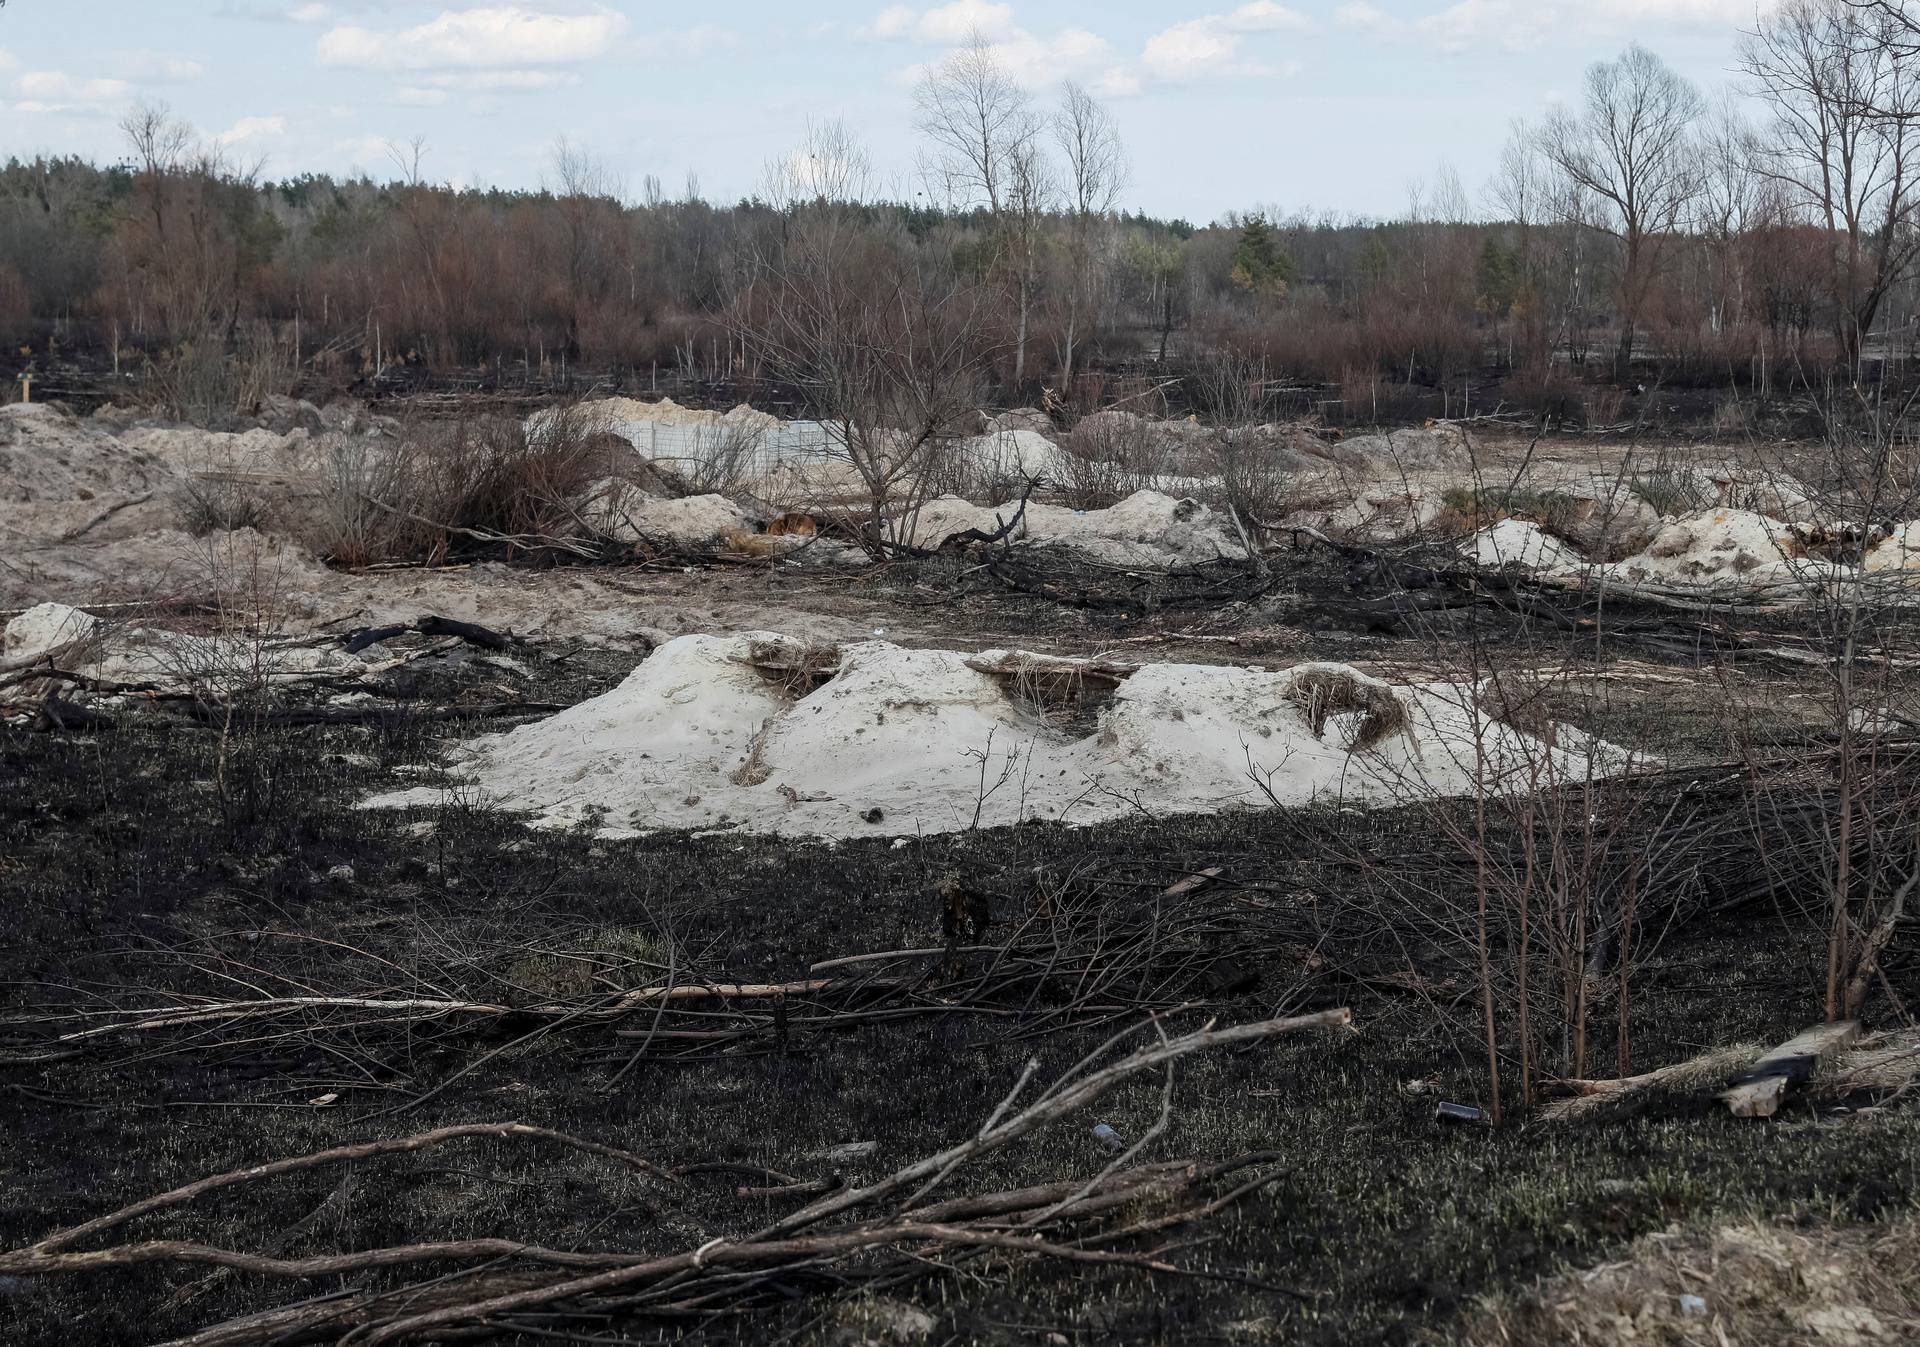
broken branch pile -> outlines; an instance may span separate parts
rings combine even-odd
[[[372,1344],[433,1341],[538,1329],[544,1335],[625,1320],[694,1321],[833,1289],[873,1288],[949,1270],[971,1255],[1050,1260],[1251,1282],[1241,1274],[1183,1267],[1154,1236],[1215,1214],[1273,1178],[1268,1168],[1222,1188],[1222,1180],[1275,1159],[1262,1153],[1218,1162],[1133,1163],[1160,1125],[1085,1179],[934,1201],[934,1193],[964,1167],[1081,1110],[1124,1082],[1148,1072],[1164,1072],[1170,1099],[1173,1063],[1196,1052],[1351,1025],[1350,1012],[1336,1009],[1221,1028],[1210,1022],[1170,1038],[1157,1018],[1118,1033],[1063,1076],[1022,1103],[1039,1064],[1030,1061],[1006,1096],[972,1135],[862,1186],[837,1187],[757,1229],[717,1233],[694,1245],[643,1247],[644,1239],[598,1241],[603,1247],[563,1249],[509,1236],[409,1243],[348,1252],[260,1253],[183,1238],[124,1239],[104,1247],[80,1247],[148,1219],[172,1221],[201,1198],[331,1166],[374,1161],[476,1139],[549,1142],[616,1164],[671,1197],[701,1165],[670,1172],[627,1150],[519,1123],[471,1124],[341,1146],[210,1176],[52,1233],[0,1257],[0,1276],[99,1273],[142,1265],[211,1266],[285,1279],[345,1278],[327,1294],[223,1321],[175,1340],[175,1347],[237,1347],[313,1340]],[[1108,1060],[1144,1027],[1158,1040]],[[630,1229],[609,1219],[595,1228]]]

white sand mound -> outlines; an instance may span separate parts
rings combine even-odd
[[[100,625],[99,619],[77,608],[53,602],[38,605],[14,617],[6,626],[0,641],[0,658],[10,665],[19,667],[69,645],[87,641],[94,636]]]
[[[67,605],[48,602],[22,613],[7,624],[4,636],[5,665],[21,669],[44,657],[58,668],[97,682],[167,690],[198,690],[224,695],[275,680],[362,671],[364,663],[333,644],[268,635],[188,634],[108,622]]]
[[[682,406],[669,397],[650,402],[624,397],[611,397],[582,402],[572,409],[574,414],[588,417],[633,441],[633,426],[650,422],[662,425],[735,428],[745,431],[767,431],[782,424],[779,418],[742,403],[724,413]],[[529,429],[537,429],[558,413],[553,409],[542,409],[528,418]]]
[[[1016,431],[1037,433],[1043,435],[1053,429],[1051,419],[1046,412],[1034,407],[1020,407],[1007,410],[984,418],[986,431],[990,435],[1005,432]]]
[[[690,549],[707,548],[756,531],[755,523],[742,508],[724,496],[713,494],[676,498],[653,496],[617,479],[604,479],[589,488],[588,520],[613,538],[626,542],[661,542]]]
[[[1579,553],[1558,539],[1543,531],[1537,523],[1516,518],[1507,518],[1477,532],[1461,549],[1479,565],[1496,568],[1511,564],[1538,570],[1578,567],[1584,563]]]
[[[1228,522],[1200,502],[1143,489],[1106,509],[1077,511],[1068,507],[1030,502],[1014,538],[1035,545],[1067,548],[1106,564],[1158,568],[1195,564],[1223,557],[1244,557],[1245,551]],[[1019,509],[1017,500],[986,508],[949,495],[927,502],[911,525],[909,542],[935,547],[946,537],[969,528],[992,534]]]
[[[961,441],[958,448],[962,463],[975,472],[1002,479],[1043,478],[1056,485],[1065,480],[1072,467],[1070,454],[1046,436],[1029,429],[1003,429]]]
[[[1053,681],[1029,674],[1039,656],[912,650],[876,640],[813,652],[780,635],[755,633],[738,636],[682,636],[662,646],[616,689],[547,720],[472,742],[453,765],[456,791],[553,827],[595,821],[614,832],[727,828],[805,836],[907,835],[1048,819],[1080,823],[1129,815],[1216,811],[1324,801],[1375,803],[1471,791],[1475,781],[1471,690],[1445,684],[1396,688],[1341,665],[1307,665],[1275,674],[1252,668],[1161,664],[1119,671],[1119,683],[1089,729],[1063,715],[1056,692],[1077,678],[1074,661],[1048,661]],[[1562,725],[1551,744],[1500,723],[1490,723],[1483,779],[1517,781],[1529,760],[1567,781],[1628,766],[1626,753]],[[374,807],[432,806],[446,798],[439,787],[423,787],[377,796]],[[763,671],[768,664],[798,666],[799,674]],[[1083,687],[1103,681],[1089,668]]]
[[[1365,462],[1376,466],[1390,465],[1401,470],[1464,467],[1473,463],[1472,442],[1465,428],[1453,422],[1437,421],[1426,426],[1343,438],[1332,453],[1341,463]]]
[[[170,466],[143,448],[126,444],[92,422],[81,421],[51,404],[16,404],[0,407],[0,552],[36,544],[51,544],[79,535],[98,541],[156,527],[173,517],[172,491],[178,479]]]
[[[1910,521],[1894,527],[1890,535],[1867,552],[1863,564],[1869,572],[1920,571],[1920,521]]]
[[[1687,514],[1661,527],[1645,550],[1610,567],[1613,576],[1630,580],[1674,580],[1713,583],[1749,583],[1793,577],[1793,562],[1805,555],[1789,524],[1748,510],[1724,507]]]

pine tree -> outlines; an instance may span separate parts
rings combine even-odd
[[[1233,257],[1233,265],[1230,277],[1235,284],[1260,298],[1276,298],[1284,294],[1295,275],[1295,265],[1278,240],[1263,213],[1257,212],[1246,218]]]

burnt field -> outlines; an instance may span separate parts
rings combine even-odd
[[[1821,1296],[1709,1279],[1695,1289],[1723,1323],[1819,1340],[1807,1313],[1865,1314],[1897,1334],[1912,1307],[1894,1274],[1920,1190],[1908,1020],[1920,983],[1909,940],[1882,946],[1863,1004],[1872,1034],[1801,1079],[1768,1119],[1733,1116],[1715,1095],[1766,1050],[1822,1019],[1835,819],[1855,819],[1862,873],[1895,875],[1910,854],[1913,749],[1896,729],[1849,743],[1832,729],[1829,673],[1800,657],[1821,630],[1805,613],[1610,605],[1511,580],[1473,583],[1419,548],[1357,553],[1306,545],[1246,566],[1143,579],[1053,566],[1040,593],[942,557],[891,562],[848,577],[785,579],[737,567],[631,581],[695,604],[768,604],[908,627],[933,610],[964,641],[1252,664],[1331,659],[1408,671],[1470,658],[1520,685],[1559,722],[1660,755],[1661,769],[1540,792],[1221,812],[845,839],[520,827],[445,776],[444,744],[545,714],[506,705],[498,669],[434,649],[344,713],[299,692],[213,718],[164,697],[4,731],[5,1030],[1,1336],[13,1343],[522,1342],[1400,1342],[1576,1340],[1564,1269],[1650,1266],[1749,1225],[1803,1241],[1835,1267],[1857,1238],[1859,1278]],[[518,646],[519,698],[567,706],[615,688],[640,655]],[[1683,1343],[1701,1322],[1677,1292],[1638,1288],[1640,1333]],[[369,812],[358,803],[401,778],[445,784],[435,805]]]

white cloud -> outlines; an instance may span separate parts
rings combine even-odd
[[[572,86],[579,83],[579,76],[570,72],[533,70],[490,70],[438,73],[425,76],[425,82],[436,88],[469,91],[503,92],[532,91]]]
[[[107,53],[105,60],[110,69],[123,78],[144,83],[178,83],[196,80],[204,74],[204,67],[196,61],[151,51],[136,50]]]
[[[1013,5],[989,0],[952,0],[948,4],[917,10],[905,4],[894,4],[881,11],[866,31],[872,37],[888,40],[909,40],[928,45],[954,46],[967,42],[976,31],[990,39],[1010,39],[1022,31],[1015,27]]]
[[[1012,6],[977,0],[959,0],[939,8],[918,10],[899,3],[881,11],[863,32],[866,36],[954,47],[994,25],[989,50],[996,61],[1020,84],[1037,90],[1067,79],[1085,81],[1102,97],[1129,97],[1151,84],[1182,84],[1206,78],[1272,73],[1270,67],[1247,58],[1242,44],[1247,35],[1314,29],[1314,22],[1302,12],[1273,0],[1247,0],[1231,11],[1209,14],[1174,24],[1148,38],[1136,60],[1118,60],[1108,39],[1086,28],[1068,26],[1044,37],[1012,24]],[[919,79],[930,66],[910,66],[896,77],[905,84]]]
[[[583,62],[601,55],[626,29],[626,18],[614,12],[573,15],[544,13],[512,5],[443,12],[431,21],[409,28],[384,32],[347,24],[321,35],[317,49],[322,64],[378,70],[422,70],[456,68],[509,68]]]
[[[1412,19],[1395,19],[1367,0],[1349,0],[1335,10],[1336,21],[1348,27],[1422,41],[1449,52],[1465,51],[1491,43],[1512,51],[1529,50],[1568,30],[1610,39],[1631,36],[1640,26],[1711,27],[1750,23],[1757,12],[1772,8],[1779,0],[1457,0],[1449,6]]]
[[[215,135],[212,139],[218,144],[229,146],[251,141],[278,138],[286,133],[287,119],[280,115],[242,117],[226,130]]]
[[[392,153],[393,142],[378,136],[369,135],[335,142],[331,148],[339,160],[374,177],[384,174],[391,176],[395,171]]]
[[[1314,26],[1312,20],[1299,11],[1269,0],[1251,0],[1224,17],[1221,25],[1235,32],[1257,32],[1283,30],[1306,31]]]
[[[1183,82],[1224,71],[1236,64],[1239,40],[1214,18],[1202,18],[1181,23],[1147,38],[1139,62],[1151,76],[1162,82]]]
[[[1207,78],[1271,74],[1271,67],[1245,57],[1241,36],[1285,30],[1299,32],[1312,30],[1314,22],[1301,12],[1269,0],[1253,0],[1228,13],[1205,15],[1178,23],[1147,38],[1138,61],[1143,77],[1162,84],[1188,83]]]
[[[725,25],[704,23],[679,31],[650,35],[650,45],[659,52],[688,56],[702,56],[714,51],[728,49],[738,46],[742,40],[742,33]]]
[[[1382,29],[1390,27],[1393,21],[1387,13],[1366,0],[1351,0],[1341,4],[1334,10],[1334,19],[1339,25],[1363,29]]]
[[[296,23],[310,24],[324,22],[331,16],[331,9],[324,3],[307,3],[298,5],[288,11],[287,18]]]
[[[37,111],[51,110],[47,104],[79,104],[113,102],[127,98],[132,92],[132,86],[123,80],[106,78],[84,78],[53,71],[35,71],[22,74],[15,81],[16,92],[26,99],[42,105],[33,109]]]

